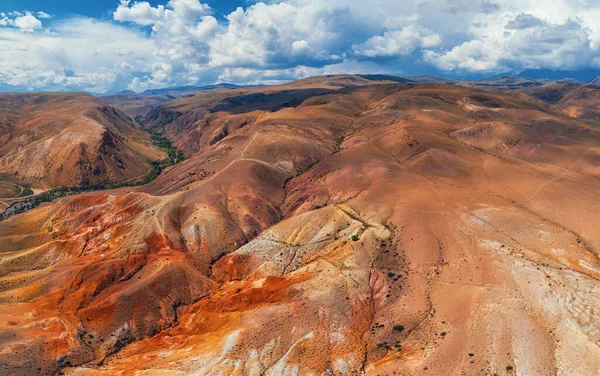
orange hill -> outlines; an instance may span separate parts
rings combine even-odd
[[[362,374],[372,375],[507,374],[597,374],[600,369],[600,322],[597,309],[600,285],[599,186],[600,131],[596,124],[569,117],[554,107],[521,93],[506,94],[450,85],[403,84],[383,82],[331,88],[316,78],[299,88],[289,85],[215,97],[201,94],[162,106],[145,117],[152,127],[166,131],[190,156],[138,192],[110,191],[63,198],[0,223],[0,374],[63,373],[72,375],[193,374],[205,375]]]
[[[92,96],[85,94],[0,94],[0,179],[9,183],[26,184],[36,188],[45,188],[98,183],[103,182],[119,182],[142,176],[150,170],[152,161],[165,158],[164,152],[152,147],[148,134],[140,129],[138,125],[121,112],[103,104]]]

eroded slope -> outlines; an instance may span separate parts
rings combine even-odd
[[[600,369],[600,323],[597,316],[600,264],[598,257],[598,159],[600,134],[593,123],[583,123],[528,98],[445,85],[381,84],[330,91],[278,109],[259,109],[240,114],[189,101],[179,117],[201,113],[220,118],[225,125],[247,115],[253,120],[233,128],[219,140],[203,141],[214,130],[174,120],[164,128],[180,127],[199,134],[186,140],[190,157],[138,192],[117,191],[69,197],[0,223],[1,260],[0,371],[13,373],[122,374],[280,375],[285,374],[532,374],[596,374]]]
[[[151,169],[151,162],[165,158],[164,153],[152,146],[148,134],[142,130],[124,114],[106,105],[87,94],[5,94],[0,96],[0,179],[10,183],[23,184],[40,189],[61,186],[69,186],[91,184],[102,182],[120,182],[144,176]]]

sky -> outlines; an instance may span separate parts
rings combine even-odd
[[[316,75],[342,73],[375,73],[401,75],[431,75],[465,78],[481,78],[511,74],[558,78],[573,77],[583,80],[593,79],[600,71],[600,0],[267,0],[260,2],[249,0],[157,0],[148,1],[108,0],[85,1],[77,0],[0,0],[0,91],[85,91],[100,93],[128,90],[140,91],[171,86],[204,85],[225,82],[240,84],[271,84]]]

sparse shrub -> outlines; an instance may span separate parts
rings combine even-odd
[[[27,187],[23,187],[23,188],[18,197],[24,197],[29,196],[34,194],[33,190]]]

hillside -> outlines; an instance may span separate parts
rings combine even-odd
[[[234,89],[240,88],[240,86],[229,84],[219,84],[199,87],[188,86],[149,90],[140,93],[136,93],[132,91],[126,91],[110,95],[106,95],[99,97],[103,102],[122,111],[132,118],[143,115],[153,108],[159,105],[179,98],[192,96],[198,92],[207,91]]]
[[[137,191],[122,189],[65,197],[0,223],[0,373],[91,375],[135,374],[262,375],[370,375],[597,374],[600,370],[600,317],[599,199],[600,123],[569,116],[554,104],[520,92],[506,93],[456,85],[388,82],[356,76],[317,77],[280,86],[201,93],[161,105],[144,116],[145,125],[170,137],[189,157]]]
[[[528,94],[545,101],[555,106],[569,116],[585,120],[600,121],[600,85],[562,84],[554,84],[524,91]]]
[[[151,162],[165,157],[164,153],[151,145],[149,135],[123,113],[103,104],[92,96],[85,94],[0,94],[0,180],[6,183],[30,186],[36,189],[45,189],[53,187],[92,184],[103,182],[121,182],[145,175],[151,169]]]

